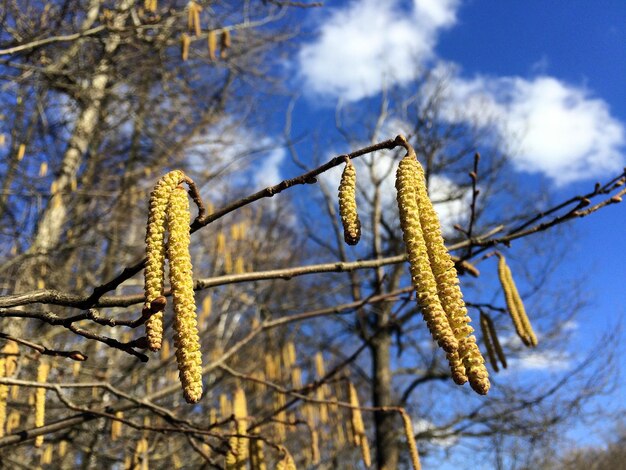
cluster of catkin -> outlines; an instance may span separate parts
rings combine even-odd
[[[498,274],[505,298],[506,304],[517,334],[523,343],[529,347],[536,347],[538,343],[536,335],[533,330],[526,312],[524,305],[512,276],[511,270],[507,264],[504,256],[499,252],[495,254],[499,257],[498,268]]]
[[[198,3],[192,0],[187,5],[187,23],[188,33],[181,34],[181,57],[183,61],[187,61],[189,54],[189,50],[191,43],[191,35],[198,37],[202,34],[200,15],[202,8]],[[228,55],[228,50],[231,46],[231,35],[230,30],[224,28],[219,35],[219,44],[220,48],[219,57],[225,59]],[[207,36],[207,42],[209,54],[209,58],[214,61],[217,59],[218,43],[218,34],[216,30],[210,30]]]
[[[193,286],[191,257],[189,252],[190,236],[189,231],[190,213],[187,192],[179,185],[188,179],[182,171],[175,170],[162,177],[156,185],[151,194],[146,239],[145,298],[144,313],[151,315],[146,322],[146,335],[149,349],[157,352],[161,347],[163,335],[163,310],[165,306],[165,298],[163,297],[166,250],[165,238],[166,228],[169,233],[167,248],[167,257],[169,261],[169,276],[173,299],[176,357],[185,400],[190,403],[198,403],[202,394],[202,362],[196,315],[196,309]]]
[[[428,196],[424,172],[411,146],[404,140],[403,144],[407,150],[406,156],[400,162],[396,177],[397,199],[403,236],[407,250],[412,282],[415,288],[418,302],[431,334],[446,353],[455,383],[462,384],[469,380],[471,387],[478,393],[484,395],[489,391],[490,383],[484,361],[476,342],[459,285],[459,281],[454,264],[444,242],[438,217]]]

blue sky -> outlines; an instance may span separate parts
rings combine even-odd
[[[294,61],[287,66],[293,91],[301,93],[294,116],[294,135],[309,132],[313,121],[320,132],[333,132],[335,106],[339,102],[356,104],[379,97],[383,86],[405,85],[414,80],[416,67],[407,67],[407,62],[430,69],[448,81],[448,104],[443,110],[443,118],[453,122],[489,120],[512,153],[513,180],[535,190],[543,185],[551,190],[558,201],[590,190],[596,181],[618,174],[626,163],[626,5],[623,0],[587,2],[556,1],[436,0],[357,0],[328,2],[325,8],[303,12],[306,27]],[[584,275],[584,285],[571,288],[584,291],[587,304],[572,326],[573,333],[571,354],[581,353],[617,324],[626,312],[624,237],[626,230],[626,206],[620,203],[570,225],[566,255],[555,277],[562,287]],[[275,150],[257,176],[258,184],[271,184],[278,177],[292,177],[296,170],[288,163],[285,151]],[[522,365],[539,370],[549,364],[537,356]],[[613,400],[626,401],[626,386],[623,381]],[[554,351],[546,347],[543,359],[553,360]]]

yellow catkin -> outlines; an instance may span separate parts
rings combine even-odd
[[[157,0],[144,0],[144,9],[149,12],[154,13],[156,12],[158,5]]]
[[[428,327],[433,337],[446,352],[455,352],[458,348],[458,343],[453,333],[448,320],[438,297],[436,281],[431,267],[420,221],[417,199],[417,160],[408,153],[400,162],[397,172],[396,179],[397,199],[402,230],[407,252],[412,282],[416,291],[417,299]]]
[[[281,446],[280,448],[283,455],[282,456],[281,460],[278,461],[276,465],[276,470],[296,470],[295,462],[293,458],[286,448]]]
[[[237,435],[245,435],[247,432],[247,421],[248,417],[246,396],[244,390],[238,387],[235,391],[233,399],[233,409],[235,418],[237,425]],[[245,462],[248,458],[248,438],[238,438],[237,451],[237,456],[238,462],[241,462],[245,467]]]
[[[166,341],[162,341],[162,346],[160,352],[161,360],[163,361],[167,360],[170,356],[170,345],[169,341],[165,340]]]
[[[150,309],[151,302],[162,296],[164,284],[165,244],[166,213],[170,194],[183,180],[185,176],[182,171],[176,170],[165,174],[155,186],[151,194],[149,204],[149,214],[146,233],[146,253],[147,259],[144,274],[145,305],[143,309]],[[163,312],[155,312],[146,322],[146,334],[149,348],[154,351],[160,350],[163,333]]]
[[[459,377],[453,377],[457,383],[463,381],[460,364],[465,368],[465,374],[469,380],[471,387],[479,394],[483,395],[487,393],[490,387],[487,370],[484,364],[484,359],[478,348],[470,321],[460,288],[458,277],[454,264],[444,242],[438,216],[430,199],[427,192],[425,176],[422,166],[418,162],[414,151],[411,146],[407,145],[407,159],[411,162],[410,166],[415,173],[415,189],[419,218],[430,264],[436,283],[437,294],[457,344],[458,357],[453,355],[448,357],[453,374]]]
[[[536,347],[538,343],[536,335],[531,325],[522,300],[512,276],[512,272],[508,266],[506,268],[506,273],[509,285],[511,289],[516,306],[519,318],[527,338],[531,346]]]
[[[252,439],[250,442],[250,466],[251,470],[267,470],[267,466],[265,461],[264,446],[264,442],[260,439]]]
[[[183,468],[183,465],[181,460],[177,453],[175,453],[171,455],[172,464],[176,470]]]
[[[74,361],[72,365],[72,374],[74,378],[78,377],[78,376],[80,372],[82,362],[80,361]]]
[[[148,442],[146,438],[141,438],[137,443],[133,459],[132,466],[133,469],[148,469]]]
[[[319,464],[320,460],[319,439],[319,434],[317,430],[311,430],[311,446],[312,464],[315,465]]]
[[[210,60],[215,61],[217,58],[216,54],[217,48],[217,34],[215,30],[211,30],[208,34],[207,42],[209,55]]]
[[[498,275],[504,293],[506,304],[517,334],[526,346],[537,346],[537,339],[528,319],[524,306],[512,276],[511,270],[507,264],[505,258],[501,253],[496,253],[499,259],[498,266]]]
[[[410,417],[408,413],[403,409],[401,409],[401,413],[403,421],[405,435],[410,454],[412,465],[414,470],[421,470],[421,466],[418,452],[416,444],[412,422]]]
[[[232,409],[231,404],[226,394],[221,394],[219,399],[220,405],[220,409],[221,419],[225,419],[229,418],[232,414]]]
[[[23,143],[19,145],[16,157],[17,157],[17,161],[21,161],[25,155],[26,147]]]
[[[226,251],[226,236],[224,232],[220,232],[217,234],[216,243],[216,252],[219,254],[224,254]]]
[[[300,389],[302,386],[302,375],[301,370],[299,367],[295,367],[291,369],[291,377],[292,387],[295,389]]]
[[[46,445],[42,454],[40,460],[41,465],[48,465],[52,463],[53,451],[53,447],[51,444],[47,444],[49,445]]]
[[[112,441],[116,441],[122,434],[122,422],[117,420],[112,420],[111,427],[111,439]],[[116,418],[123,419],[123,412],[118,410],[115,414]]]
[[[224,266],[223,266],[225,274],[231,274],[233,271],[233,265],[232,256],[230,252],[231,251],[226,251],[224,255]]]
[[[202,7],[194,1],[190,1],[188,4],[188,28],[190,32],[195,33],[196,36],[200,36],[201,32],[200,15],[201,10],[202,12]]]
[[[220,37],[221,57],[223,59],[227,58],[228,54],[227,50],[231,47],[231,34],[229,30],[223,30]]]
[[[371,464],[371,458],[369,445],[361,413],[358,394],[353,384],[350,381],[348,385],[349,397],[349,402],[351,406],[351,418],[354,441],[356,445],[360,446],[362,454],[363,463],[368,468]]]
[[[42,162],[40,165],[39,171],[39,175],[40,177],[44,177],[47,175],[48,169],[48,163],[46,162]]]
[[[6,433],[9,434],[11,433],[20,426],[21,416],[18,411],[14,410],[12,410],[9,414],[6,424]]]
[[[65,456],[67,452],[67,442],[66,440],[62,440],[59,442],[58,451],[59,457],[61,457],[61,458]]]
[[[238,256],[235,261],[234,272],[236,274],[242,274],[246,272],[245,264],[244,259],[240,256]]]
[[[46,389],[41,387],[36,389],[35,396],[35,427],[43,427],[45,418],[45,401]],[[43,361],[39,363],[37,374],[37,382],[42,383],[46,382],[50,368],[49,364]],[[41,447],[44,440],[44,435],[38,435],[35,439],[35,447]]]
[[[275,393],[274,409],[277,410],[275,428],[277,439],[281,443],[285,442],[286,438],[286,424],[287,418],[285,409],[286,401],[286,396],[282,393]]]
[[[181,58],[184,62],[188,59],[189,53],[189,49],[191,42],[190,36],[186,33],[182,33],[181,36]]]
[[[173,190],[171,194],[167,211],[168,215],[168,227],[169,231],[168,254],[170,269],[170,282],[172,290],[174,317],[174,328],[176,332],[174,340],[179,373],[185,399],[189,403],[195,403],[200,400],[202,393],[202,357],[197,326],[196,311],[193,283],[191,259],[189,249],[190,237],[189,228],[190,216],[188,196],[184,188],[180,187]]]
[[[7,405],[7,400],[9,392],[9,386],[0,383],[0,437],[4,437],[5,428]],[[7,373],[6,367],[7,357],[0,357],[0,378],[7,376],[6,371]]]
[[[338,194],[340,215],[344,231],[344,240],[349,245],[355,245],[359,242],[361,234],[361,224],[358,216],[356,200],[356,170],[350,159],[348,159],[342,174],[339,189],[339,196]]]

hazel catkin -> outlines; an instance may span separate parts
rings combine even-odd
[[[409,449],[412,465],[414,470],[421,470],[421,466],[418,453],[417,446],[415,440],[413,427],[411,419],[409,414],[403,409],[400,410],[403,421],[405,435]]]
[[[524,344],[529,347],[537,345],[537,338],[533,330],[525,310],[523,302],[519,294],[510,269],[506,262],[505,256],[498,252],[498,274],[505,298],[506,304],[517,334]]]
[[[350,381],[348,384],[349,402],[351,406],[351,418],[354,440],[355,444],[361,448],[362,457],[364,465],[368,468],[371,464],[371,458],[369,445],[361,413],[358,394],[353,384]]]
[[[166,213],[171,192],[184,180],[185,174],[179,170],[175,170],[166,174],[158,181],[150,195],[148,220],[146,234],[146,255],[147,259],[144,274],[144,283],[145,299],[144,310],[151,310],[151,302],[162,296],[164,283],[165,249],[164,241],[166,224]],[[145,325],[149,350],[158,351],[161,347],[163,331],[162,311],[157,311],[148,318]]]
[[[347,159],[345,167],[342,174],[339,189],[339,203],[340,215],[344,231],[344,240],[349,245],[355,245],[359,242],[361,234],[361,224],[358,215],[356,201],[356,170],[350,159]]]
[[[45,399],[46,389],[42,387],[37,387],[35,394],[35,427],[43,427],[45,419]],[[47,362],[41,361],[39,364],[37,372],[37,382],[42,383],[46,383],[50,367]],[[41,447],[44,440],[44,434],[36,436],[35,441],[35,447]]]
[[[170,269],[170,279],[173,300],[176,355],[181,383],[185,400],[190,403],[195,403],[200,400],[202,393],[202,360],[197,326],[196,309],[193,285],[191,257],[189,251],[190,236],[189,231],[190,214],[187,193],[181,186],[174,189],[171,193],[167,210],[169,235],[168,254]]]
[[[458,360],[453,354],[448,357],[455,382],[463,382],[462,366],[473,390],[482,395],[487,393],[490,387],[487,370],[484,365],[484,360],[473,335],[473,328],[469,325],[470,321],[460,288],[458,277],[454,263],[445,245],[438,216],[428,195],[424,171],[418,160],[412,147],[406,143],[407,153],[405,158],[412,162],[411,167],[415,173],[415,191],[419,217],[428,256],[428,260],[435,279],[437,294],[453,334],[458,346]]]
[[[455,352],[458,348],[458,342],[453,333],[438,296],[436,280],[432,270],[422,229],[417,201],[417,159],[408,153],[400,162],[396,176],[397,199],[402,231],[407,251],[411,278],[416,291],[417,299],[428,327],[435,341],[447,352]]]

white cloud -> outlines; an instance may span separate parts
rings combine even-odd
[[[548,76],[540,76],[530,80],[517,77],[478,77],[468,80],[457,75],[450,79],[447,91],[450,100],[442,116],[452,121],[467,121],[482,125],[493,125],[511,153],[513,163],[517,170],[528,172],[539,172],[552,179],[558,186],[580,180],[600,177],[620,170],[624,164],[623,148],[626,142],[625,126],[611,115],[607,103],[600,99],[592,97],[586,89],[574,86]]]
[[[385,85],[405,84],[415,77],[417,64],[433,57],[438,31],[455,24],[458,0],[415,0],[411,12],[404,11],[397,0],[358,0],[350,3],[346,8],[336,9],[320,25],[317,40],[303,46],[299,55],[300,72],[305,82],[305,89],[316,94],[338,97],[350,101],[354,101],[379,93]]]
[[[286,154],[285,148],[277,148],[272,150],[260,160],[258,167],[254,170],[254,178],[255,188],[261,189],[261,188],[277,184],[281,182],[283,178],[281,171],[281,167]]]
[[[536,370],[534,371],[545,370],[554,371],[571,369],[572,365],[571,358],[565,353],[553,350],[548,350],[540,352],[535,351],[526,353],[521,357],[512,361],[511,367],[523,370]]]

